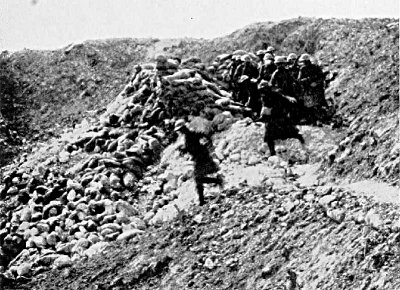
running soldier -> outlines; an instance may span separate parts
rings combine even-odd
[[[223,180],[221,174],[217,177],[210,177],[206,175],[218,172],[218,167],[212,158],[207,147],[207,144],[203,144],[202,139],[208,137],[205,134],[193,131],[188,128],[184,120],[180,119],[175,124],[175,131],[180,133],[184,135],[185,139],[184,145],[178,148],[182,154],[187,153],[191,155],[194,162],[194,177],[200,205],[205,205],[204,190],[204,183],[213,183],[222,186],[223,184]]]
[[[288,116],[287,111],[289,106],[297,101],[292,97],[286,96],[272,90],[268,83],[269,82],[262,81],[259,86],[260,94],[262,99],[263,107],[261,113],[260,121],[265,121],[265,129],[264,142],[267,143],[271,156],[276,155],[275,146],[275,140],[282,139],[296,138],[300,141],[303,147],[305,146],[305,141],[299,131]]]

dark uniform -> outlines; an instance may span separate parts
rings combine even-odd
[[[324,75],[320,67],[316,65],[312,64],[307,60],[304,65],[300,67],[299,75],[298,76],[298,80],[301,85],[303,89],[303,93],[301,97],[304,107],[304,118],[309,122],[313,123],[322,118],[324,107],[327,107],[327,103],[325,99],[324,88]]]
[[[199,197],[200,206],[205,204],[204,195],[204,183],[214,183],[220,185],[222,185],[223,182],[221,177],[207,177],[208,174],[216,173],[219,169],[218,167],[210,155],[209,151],[206,144],[202,144],[201,139],[206,137],[204,134],[191,131],[184,124],[178,125],[178,120],[175,127],[175,131],[180,131],[185,137],[185,146],[178,149],[183,153],[188,153],[191,155],[194,162],[194,177],[196,185],[196,189]]]
[[[267,112],[261,116],[261,120],[265,121],[265,129],[264,142],[266,142],[269,148],[271,156],[276,154],[275,150],[274,141],[278,139],[282,139],[295,138],[299,140],[304,145],[304,140],[302,136],[299,131],[288,116],[287,111],[291,104],[288,99],[281,94],[277,92],[272,90],[269,85],[265,85],[260,87],[260,94],[262,99],[263,109]]]
[[[242,102],[240,103],[244,104],[250,99],[251,93],[250,83],[251,79],[257,79],[258,75],[258,71],[256,66],[249,60],[250,61],[245,61],[237,67],[236,71],[234,75],[234,79],[237,83],[239,89],[238,94],[237,101]],[[247,78],[243,78],[243,76],[247,76]]]
[[[274,73],[277,68],[273,61],[268,61],[261,66],[259,71],[258,82],[260,82],[263,80],[267,81],[269,82],[273,73]]]
[[[296,103],[290,103],[284,108],[286,112],[293,121],[296,122],[298,118],[299,113],[298,102],[298,96],[296,95],[295,84],[296,81],[292,77],[289,71],[283,66],[278,66],[277,70],[273,74],[271,77],[270,84],[273,90],[277,92],[286,96],[294,97],[296,99]]]

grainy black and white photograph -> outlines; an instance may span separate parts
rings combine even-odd
[[[399,88],[399,0],[393,0],[229,0],[0,0],[0,290],[136,290],[400,290],[400,169]]]

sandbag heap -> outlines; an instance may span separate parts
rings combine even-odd
[[[134,238],[145,230],[147,226],[143,218],[147,212],[140,212],[138,193],[146,195],[148,190],[141,190],[142,180],[150,165],[157,162],[161,153],[174,137],[172,131],[175,119],[192,115],[206,117],[216,130],[224,130],[236,119],[241,118],[248,113],[248,109],[234,104],[230,101],[228,92],[220,90],[214,83],[205,80],[194,69],[179,69],[157,64],[155,69],[145,69],[137,90],[129,83],[108,107],[106,112],[85,132],[73,138],[59,150],[59,157],[56,164],[42,163],[33,168],[21,164],[9,167],[0,186],[0,239],[2,246],[1,260],[3,266],[9,266],[5,274],[9,278],[33,275],[50,267],[61,268],[73,264],[76,260],[93,255],[105,247],[109,241]]]

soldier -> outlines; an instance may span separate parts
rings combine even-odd
[[[235,73],[238,67],[241,63],[240,56],[236,55],[233,55],[231,59],[231,62],[229,66],[228,67],[229,73],[228,71],[229,79],[229,86],[233,93],[232,94],[233,100],[237,101],[239,92],[237,81],[239,81],[234,78],[235,77]]]
[[[266,53],[268,53],[272,55],[274,58],[275,56],[275,48],[271,46],[270,46],[266,49]]]
[[[262,100],[263,107],[261,112],[261,116],[259,120],[265,122],[265,129],[264,142],[267,143],[271,156],[276,155],[274,140],[281,139],[295,138],[299,140],[304,148],[305,143],[304,139],[287,114],[287,108],[292,103],[297,101],[292,97],[283,95],[273,90],[272,90],[267,81],[262,81],[259,86],[259,89]]]
[[[299,72],[299,67],[297,63],[297,55],[294,53],[290,53],[287,58],[287,68],[292,76],[293,79],[297,80],[297,79]]]
[[[206,175],[218,172],[218,167],[210,155],[207,145],[202,142],[202,138],[206,137],[204,133],[195,132],[187,127],[185,121],[181,119],[175,123],[175,131],[183,134],[185,138],[185,143],[177,149],[182,153],[188,153],[191,155],[194,162],[194,177],[196,185],[196,189],[199,197],[199,205],[205,205],[204,190],[204,183],[213,183],[222,186],[223,184],[223,180],[221,174],[217,177],[210,177]]]
[[[258,69],[260,69],[264,62],[263,60],[266,53],[266,51],[264,50],[259,50],[256,52],[256,56],[260,59],[259,60],[257,64]]]
[[[251,86],[251,79],[257,79],[258,73],[256,66],[253,64],[249,55],[244,55],[241,57],[242,63],[237,68],[234,76],[234,80],[237,80],[238,92],[237,101],[245,104],[250,98],[251,90],[250,86]]]
[[[271,77],[270,84],[273,90],[274,90],[284,95],[288,95],[289,96],[294,97],[294,91],[293,87],[294,81],[290,73],[286,68],[287,60],[286,62],[286,57],[282,56],[276,56],[274,62],[277,68]]]
[[[274,58],[272,54],[268,53],[266,53],[264,57],[264,62],[259,71],[258,82],[259,83],[263,80],[269,82],[273,73],[276,69],[277,68],[275,64],[274,63]]]
[[[234,78],[235,80],[239,80],[241,76],[246,75],[251,79],[253,78],[257,78],[258,77],[258,73],[257,68],[253,63],[249,55],[246,54],[241,57],[241,59],[242,63],[238,66],[235,72]]]
[[[325,109],[328,105],[325,99],[324,90],[324,75],[321,69],[318,65],[312,64],[309,54],[302,54],[299,60],[300,69],[298,77],[298,81],[301,85],[303,89],[302,99],[304,106],[304,117],[306,121],[312,124],[318,123],[323,117]]]
[[[273,90],[283,95],[296,98],[296,102],[288,104],[284,109],[289,116],[293,121],[297,121],[299,113],[298,110],[298,98],[296,94],[295,87],[295,79],[293,79],[289,71],[286,67],[287,63],[286,61],[286,57],[282,56],[275,56],[275,63],[277,67],[276,71],[271,75],[270,85]]]

